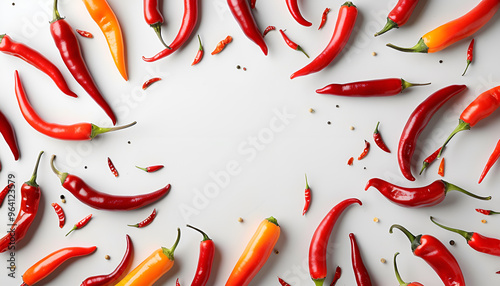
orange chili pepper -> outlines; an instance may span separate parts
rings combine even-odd
[[[232,41],[232,37],[231,36],[227,36],[226,38],[218,43],[214,51],[211,53],[212,55],[220,53],[225,47],[228,44]]]
[[[118,283],[114,286],[151,286],[164,274],[170,270],[174,264],[174,252],[179,242],[181,233],[178,227],[176,240],[170,249],[163,247],[155,251]]]
[[[115,64],[123,78],[127,81],[128,79],[125,58],[125,48],[120,25],[116,16],[106,0],[83,0],[84,3],[90,15],[100,28],[105,37]]]
[[[439,176],[444,177],[444,172],[445,162],[444,158],[442,158],[438,169],[438,175],[441,175]]]
[[[272,252],[280,234],[280,228],[277,221],[274,217],[269,217],[261,222],[256,232],[248,244],[233,270],[225,285],[226,286],[247,286],[265,263]]]

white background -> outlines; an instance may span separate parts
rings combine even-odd
[[[476,182],[499,137],[498,112],[452,140],[446,151],[446,180],[478,194],[494,196],[490,202],[478,201],[452,192],[441,205],[426,209],[408,209],[392,204],[373,188],[365,192],[364,187],[369,178],[379,177],[400,185],[414,187],[426,185],[439,178],[436,162],[421,176],[417,176],[422,160],[439,147],[456,125],[461,111],[480,93],[500,84],[498,48],[499,20],[497,16],[476,34],[475,58],[466,76],[462,77],[469,39],[464,40],[437,54],[406,54],[384,47],[387,42],[412,47],[424,33],[469,11],[478,1],[420,1],[408,24],[374,39],[373,34],[382,28],[395,1],[356,0],[359,13],[355,29],[345,50],[333,63],[319,73],[291,80],[288,76],[312,60],[287,47],[277,31],[270,32],[265,39],[270,51],[267,57],[243,34],[223,0],[201,1],[199,25],[184,47],[170,56],[155,63],[145,63],[140,56],[151,56],[163,48],[152,30],[143,20],[142,1],[109,1],[120,21],[126,42],[129,79],[126,83],[118,73],[101,32],[89,16],[81,1],[60,1],[59,11],[73,27],[93,32],[95,39],[79,38],[86,61],[100,89],[117,114],[119,125],[137,120],[137,125],[127,130],[100,136],[91,142],[64,142],[44,136],[30,127],[21,115],[15,99],[13,73],[18,69],[30,101],[45,120],[59,123],[92,122],[102,126],[111,125],[104,113],[73,79],[60,58],[49,32],[52,1],[1,1],[0,8],[2,31],[44,54],[59,67],[78,100],[64,95],[47,76],[21,60],[4,54],[0,55],[1,108],[16,129],[22,159],[15,163],[6,144],[0,142],[0,157],[3,164],[0,179],[6,186],[8,174],[15,174],[18,189],[30,177],[38,151],[45,150],[37,178],[43,193],[37,218],[16,251],[16,279],[7,277],[8,253],[0,254],[0,284],[20,285],[22,273],[42,257],[62,247],[95,245],[99,248],[93,255],[73,260],[45,279],[39,285],[79,285],[86,277],[111,272],[120,261],[125,250],[125,234],[130,234],[135,250],[133,268],[160,246],[171,247],[179,226],[183,237],[175,254],[175,266],[155,284],[173,286],[178,276],[182,285],[189,285],[196,269],[201,235],[185,227],[187,222],[206,231],[217,247],[210,285],[223,285],[251,236],[264,218],[274,215],[281,226],[281,235],[276,247],[280,254],[273,254],[250,285],[278,285],[277,275],[296,286],[312,285],[307,268],[308,245],[313,232],[326,213],[341,200],[355,196],[363,201],[363,206],[351,206],[341,218],[330,240],[328,286],[336,265],[342,266],[343,274],[337,285],[354,285],[348,233],[354,232],[374,285],[396,285],[391,259],[398,250],[400,272],[406,282],[419,281],[426,285],[441,285],[439,278],[423,260],[412,255],[407,238],[400,231],[390,235],[387,230],[394,223],[402,224],[415,234],[432,234],[441,240],[457,258],[468,285],[494,285],[500,283],[498,258],[473,251],[460,236],[438,228],[428,220],[431,214],[444,224],[494,237],[500,236],[497,217],[486,217],[473,210],[478,207],[498,210],[499,166],[494,166],[481,185]],[[304,17],[313,23],[312,27],[302,27],[290,16],[284,1],[258,1],[254,15],[261,30],[270,25],[283,29],[313,57],[320,53],[329,41],[342,1],[298,1]],[[51,154],[57,154],[56,166],[61,170],[80,176],[96,189],[113,194],[135,194],[151,192],[171,182],[172,190],[164,199],[150,206],[127,212],[98,211],[84,205],[63,188],[48,166]],[[469,88],[443,107],[421,135],[413,162],[414,183],[405,180],[399,171],[396,155],[397,143],[408,116],[418,104],[435,91],[450,84],[466,84]],[[432,82],[430,86],[412,88],[397,96],[382,98],[346,98],[316,94],[315,90],[328,84],[381,78],[401,77],[411,82]],[[183,11],[182,1],[165,1],[162,10],[166,22],[162,27],[166,43],[171,42],[179,28]],[[302,217],[304,173],[308,175],[313,197],[310,211]],[[382,152],[373,142],[372,133],[377,121],[381,122],[380,131],[392,153]],[[143,230],[127,227],[149,215],[153,208],[158,208],[158,218]],[[65,210],[68,223],[60,230],[51,202],[59,202]],[[366,158],[347,167],[347,158],[361,154],[365,139],[372,143],[372,149]],[[200,34],[207,53],[199,65],[190,66],[198,47],[196,34]],[[90,212],[95,216],[86,227],[65,237],[71,226]],[[217,56],[209,55],[215,45],[228,35],[235,39]],[[164,164],[164,170],[148,175],[135,167]],[[316,30],[325,7],[332,8],[324,29]],[[145,91],[140,88],[144,81],[157,75],[163,79]],[[236,166],[236,172],[221,183],[214,179],[227,171],[228,165]],[[1,229],[7,231],[7,206],[5,202],[0,210]],[[106,160],[109,155],[121,175],[116,179],[108,169]],[[288,120],[281,121],[276,113],[289,113]],[[66,195],[66,204],[60,203],[60,194]],[[236,69],[237,64],[248,70]]]

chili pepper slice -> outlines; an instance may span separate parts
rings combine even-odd
[[[350,166],[353,165],[354,157],[350,157],[348,160],[347,164]]]
[[[88,38],[93,38],[93,34],[87,31],[76,29],[75,29],[77,33],[83,37]]]
[[[215,251],[215,246],[212,240],[208,236],[207,234],[199,229],[194,227],[190,225],[186,225],[186,226],[195,230],[202,234],[203,239],[200,243],[200,251],[198,263],[196,273],[190,286],[205,286],[209,279],[212,267],[213,260]]]
[[[298,0],[287,0],[284,2],[286,2],[288,9],[293,18],[301,25],[308,27],[312,25],[312,23],[306,20],[302,15],[299,9],[298,2]]]
[[[299,76],[303,76],[320,71],[330,64],[344,48],[349,39],[356,20],[358,11],[356,7],[352,2],[348,1],[341,6],[334,31],[330,41],[322,52],[310,63],[301,69],[292,74],[290,78],[292,79]]]
[[[496,145],[493,152],[492,153],[488,159],[488,160],[482,172],[478,181],[478,184],[480,184],[490,169],[496,162],[500,157],[500,140],[499,140]]]
[[[341,266],[337,266],[336,269],[332,282],[330,285],[331,286],[335,286],[339,279],[340,279],[342,271],[340,267]]]
[[[328,13],[331,11],[331,8],[327,8],[323,11],[320,24],[318,28],[319,31],[322,27],[324,27],[324,26],[326,22]]]
[[[55,167],[54,164],[55,155],[52,155],[50,162],[51,167],[53,171],[59,178],[61,180],[62,186],[72,193],[75,197],[83,203],[89,206],[97,209],[116,210],[130,210],[140,208],[155,202],[165,196],[169,192],[171,187],[170,184],[156,191],[150,193],[139,195],[127,196],[113,195],[97,191],[88,185],[80,178],[74,175],[58,171]]]
[[[177,278],[176,281],[176,286],[181,286],[180,281],[179,283],[179,278]]]
[[[289,38],[284,32],[281,28],[280,30],[279,30],[286,44],[291,48],[295,50],[303,52],[306,56],[308,58],[309,58],[308,54],[304,51],[302,47],[291,40]]]
[[[430,235],[421,235],[415,236],[412,234],[405,228],[400,225],[395,224],[390,227],[389,232],[392,234],[394,228],[401,230],[411,242],[411,248],[414,255],[421,258],[431,266],[441,279],[445,286],[451,286],[466,285],[464,279],[462,272],[458,263],[454,256],[449,251],[438,239]]]
[[[87,225],[91,219],[92,218],[92,214],[90,214],[75,224],[71,230],[66,234],[66,236],[68,235],[75,230],[79,229]]]
[[[474,198],[482,200],[491,200],[491,196],[484,197],[473,194],[455,185],[443,180],[437,180],[426,186],[414,188],[410,188],[398,186],[378,178],[372,178],[367,183],[365,187],[365,191],[370,187],[376,188],[381,194],[394,203],[404,207],[413,207],[417,208],[434,206],[442,202],[445,198],[448,192],[453,191],[457,191]]]
[[[198,64],[201,60],[202,59],[204,54],[204,50],[202,44],[201,39],[199,35],[197,35],[199,44],[198,52],[197,53],[192,64],[191,64],[192,66]]]
[[[303,210],[302,215],[306,215],[305,214],[308,210],[310,206],[311,200],[311,192],[310,188],[308,184],[307,177],[307,175],[305,175],[306,185],[304,197],[305,197],[305,202]]]
[[[231,36],[227,36],[225,39],[219,42],[214,50],[211,54],[212,55],[220,53],[225,47],[228,44],[232,42],[232,38]]]
[[[343,84],[331,84],[316,90],[317,93],[322,94],[329,94],[343,96],[358,96],[362,97],[381,96],[392,96],[400,93],[407,88],[414,86],[422,86],[431,84],[429,83],[411,83],[399,78],[389,78],[385,79],[380,79],[347,83]]]
[[[381,31],[377,32],[374,36],[378,36],[383,34],[388,31],[394,28],[398,28],[402,26],[407,22],[415,8],[419,0],[399,0],[395,7],[392,9],[387,18],[387,22]]]
[[[278,276],[278,280],[280,284],[280,285],[285,286],[291,286],[291,285],[279,277]]]
[[[133,249],[133,245],[129,236],[130,235],[126,235],[126,249],[123,257],[121,261],[115,269],[114,271],[109,274],[105,275],[92,276],[84,280],[80,286],[105,286],[110,285],[115,282],[119,280],[119,279],[125,272],[128,267],[132,261]]]
[[[267,26],[263,33],[263,37],[265,37],[270,31],[275,30],[276,30],[276,27],[274,26],[269,25],[271,26]]]
[[[465,238],[468,245],[476,251],[496,256],[500,256],[500,239],[493,238],[484,236],[476,232],[470,232],[445,226],[435,221],[435,220],[431,215],[430,219],[433,223],[442,228],[459,234]]]
[[[19,149],[15,132],[12,126],[9,121],[6,117],[3,112],[0,111],[0,132],[8,145],[16,161],[19,159],[20,155]],[[1,166],[0,169],[1,171]]]
[[[389,149],[383,140],[378,128],[380,123],[381,122],[377,122],[377,124],[373,133],[373,135],[374,141],[379,148],[384,151],[388,153],[391,153]]]
[[[467,52],[467,61],[466,59],[467,64],[465,69],[462,75],[463,77],[467,71],[467,70],[473,59],[474,41],[474,39],[472,39],[469,45]]]
[[[366,157],[370,149],[370,143],[368,141],[364,140],[365,142],[365,147],[362,153],[359,155],[358,160],[360,160]]]
[[[0,207],[3,202],[6,196],[11,190],[14,185],[14,183],[11,183],[7,185],[0,193]]]
[[[434,152],[430,155],[423,161],[423,165],[421,170],[420,173],[421,174],[437,157],[440,151],[441,151],[441,147]]]
[[[108,156],[107,160],[108,166],[110,170],[115,177],[118,177],[119,176],[118,172],[110,158]]]
[[[251,8],[248,0],[227,0],[227,2],[231,12],[243,31],[246,36],[251,40],[258,45],[264,54],[266,56],[268,52],[268,48],[254,18],[252,14]]]
[[[162,165],[155,165],[153,166],[149,166],[144,168],[137,166],[135,167],[142,170],[143,170],[143,171],[151,173],[151,172],[155,172],[165,167]]]
[[[478,209],[474,209],[478,212],[485,215],[491,215],[500,214],[500,212],[492,211],[493,210]]]
[[[232,271],[225,285],[228,286],[247,286],[263,266],[273,251],[274,247],[280,236],[280,227],[277,221],[274,217],[270,217],[263,220],[255,233],[247,245],[247,246]]]
[[[155,218],[157,214],[157,213],[155,208],[153,211],[147,218],[140,222],[133,225],[128,225],[128,226],[140,228],[144,227],[152,223]]]
[[[415,282],[407,283],[403,281],[399,273],[397,266],[396,259],[397,255],[399,255],[399,252],[396,252],[394,255],[394,262],[393,262],[395,274],[397,279],[400,286],[422,286],[424,285],[418,282]]]
[[[350,232],[349,236],[351,243],[351,259],[354,272],[356,281],[358,286],[370,286],[372,285],[370,277],[362,259],[360,251],[354,234]]]
[[[58,215],[59,223],[59,227],[62,229],[65,223],[65,214],[62,208],[59,204],[55,203],[52,203],[51,205],[54,209],[57,215]]]
[[[438,169],[438,175],[441,175],[439,176],[444,177],[444,170],[445,162],[444,158],[442,158]]]
[[[416,45],[411,48],[402,48],[389,43],[387,46],[403,52],[433,53],[442,50],[456,42],[457,42],[472,35],[484,26],[494,15],[500,6],[500,2],[497,0],[482,0],[479,4],[463,16],[438,27],[422,36]]]
[[[144,82],[142,86],[142,89],[145,90],[151,85],[156,82],[160,81],[162,79],[159,77],[154,77]]]
[[[161,42],[167,49],[171,49],[164,41],[161,32],[161,26],[164,21],[163,17],[160,11],[159,2],[158,0],[143,0],[144,13],[144,17],[147,24],[151,26],[155,32],[157,36]]]
[[[337,220],[346,208],[355,203],[362,205],[362,203],[359,199],[351,198],[342,201],[333,207],[322,220],[316,229],[312,237],[309,249],[309,269],[310,275],[316,286],[322,286],[327,274],[327,261],[326,257],[329,238]]]

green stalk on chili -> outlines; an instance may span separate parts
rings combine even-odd
[[[203,59],[204,51],[200,36],[198,35],[197,35],[199,46],[198,51],[193,61],[192,66],[197,64],[201,61],[202,57]]]
[[[160,11],[159,2],[158,0],[143,0],[144,13],[144,17],[147,24],[151,26],[155,32],[157,36],[161,42],[167,49],[171,49],[164,41],[162,37],[161,30],[161,26],[164,21],[164,19]]]
[[[422,168],[419,174],[423,174],[422,173],[437,157],[441,149],[441,147],[439,148],[425,159],[424,159]]]
[[[388,153],[391,153],[389,149],[383,140],[378,128],[380,123],[381,122],[377,122],[377,124],[373,133],[373,138],[377,146],[382,150]]]
[[[1,206],[4,200],[7,195],[11,190],[14,185],[14,183],[11,183],[7,185],[0,193],[0,206]]]
[[[135,167],[146,172],[150,173],[155,172],[165,167],[163,166],[165,165],[155,165],[153,166],[149,166],[144,168],[142,167],[137,166]]]
[[[473,59],[474,41],[474,39],[472,39],[467,50],[467,58],[466,60],[467,64],[465,69],[462,75],[463,77],[467,71],[467,70]]]

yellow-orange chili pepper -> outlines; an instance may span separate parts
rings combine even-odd
[[[225,285],[226,286],[247,286],[253,278],[263,266],[272,252],[280,234],[280,228],[277,221],[274,217],[270,217],[262,221],[234,268]]]
[[[133,270],[128,274],[119,282],[114,286],[151,286],[164,274],[170,270],[174,264],[174,252],[179,242],[181,233],[178,227],[176,240],[170,249],[163,247],[155,251]]]
[[[125,57],[125,48],[121,28],[116,16],[106,0],[83,0],[84,3],[90,15],[100,28],[105,37],[115,64],[123,78],[128,81]]]
[[[425,34],[413,48],[403,48],[390,44],[386,45],[399,51],[408,52],[432,53],[442,50],[456,42],[468,37],[475,33],[487,23],[494,15],[500,6],[500,1],[496,0],[482,0],[479,4],[466,14],[435,29]]]
[[[227,36],[225,39],[219,42],[214,50],[211,54],[212,55],[220,53],[225,47],[225,46],[231,42],[232,42],[232,38],[231,36]]]

